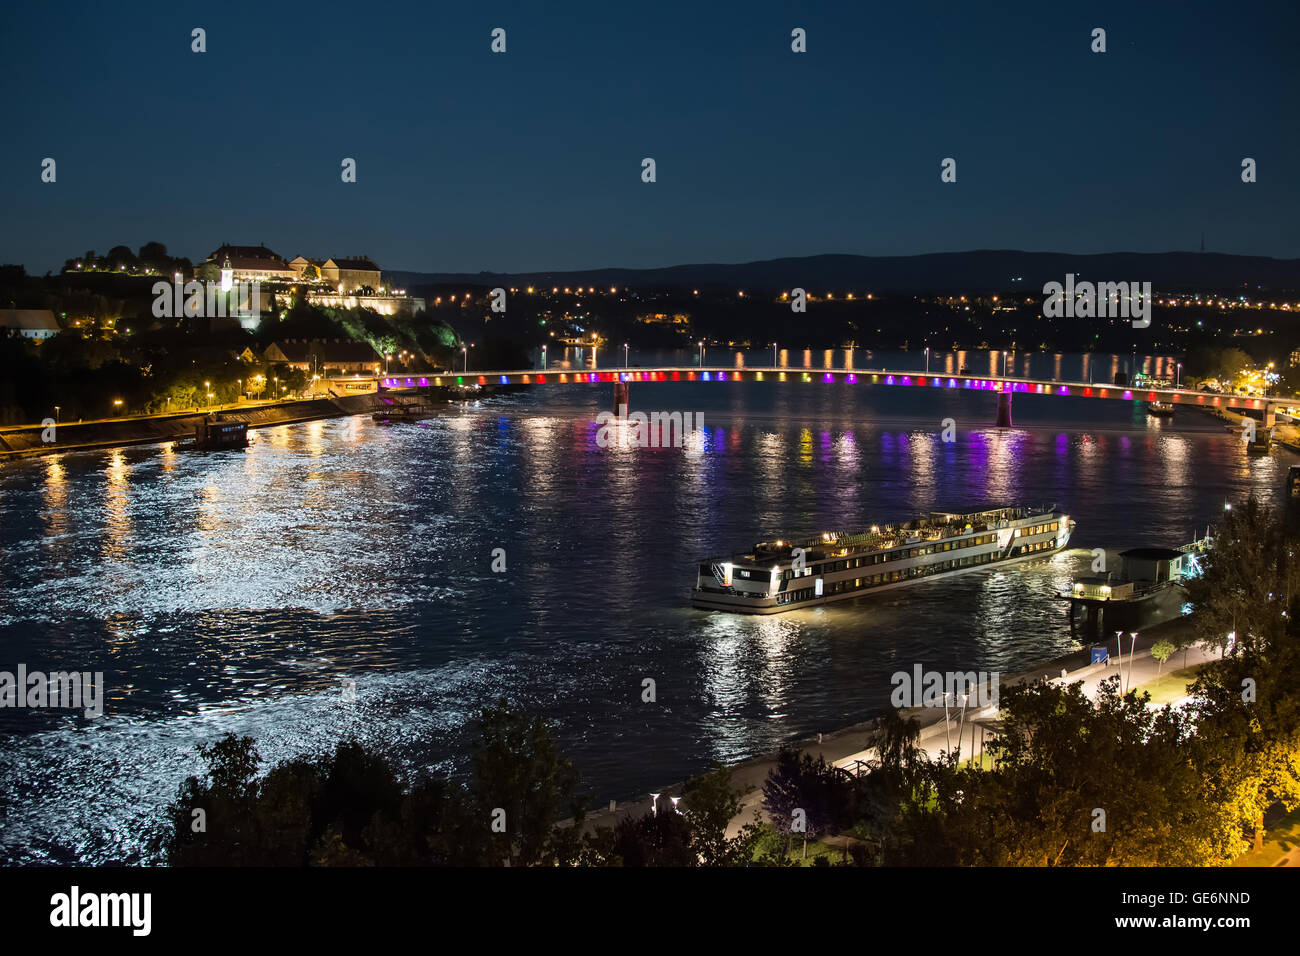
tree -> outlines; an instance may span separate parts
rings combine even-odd
[[[1162,672],[1163,665],[1175,651],[1175,646],[1169,641],[1165,639],[1161,639],[1154,643],[1151,649],[1151,656],[1158,661],[1159,665],[1158,673]]]
[[[938,780],[935,789],[942,834],[956,862],[965,865],[1095,866],[1114,865],[1217,865],[1228,861],[1241,849],[1240,834],[1215,791],[1216,781],[1205,776],[1194,760],[1194,725],[1189,714],[1168,706],[1156,711],[1148,707],[1149,694],[1119,693],[1119,677],[1103,680],[1094,700],[1087,699],[1080,682],[1063,687],[1043,681],[1009,688],[1002,697],[1002,727],[988,748],[998,761],[995,771],[955,771]]]
[[[1224,649],[1235,640],[1234,648],[1250,652],[1280,633],[1287,605],[1289,572],[1286,566],[1286,552],[1278,525],[1271,513],[1253,495],[1244,505],[1226,512],[1210,552],[1201,558],[1202,574],[1189,580],[1187,588],[1194,610],[1197,636],[1206,646]]]
[[[764,783],[764,807],[777,831],[787,835],[786,853],[794,832],[801,833],[803,840],[803,854],[806,859],[807,839],[848,825],[852,798],[851,780],[841,771],[827,764],[821,754],[816,758],[784,748],[778,754],[777,761]]]
[[[482,709],[479,719],[479,737],[473,756],[474,779],[472,787],[483,828],[490,832],[494,859],[507,865],[534,865],[556,862],[557,848],[553,827],[562,808],[580,815],[581,809],[575,798],[578,776],[571,763],[561,756],[550,726],[541,717],[532,717],[503,697],[496,705]],[[494,821],[504,824],[504,833],[492,830]]]
[[[677,811],[656,812],[648,812],[642,816],[623,818],[614,828],[606,862],[631,867],[665,866],[678,867],[690,867],[699,865],[698,853],[692,847],[692,829],[686,818]]]
[[[703,866],[738,866],[747,864],[752,858],[758,835],[755,824],[744,824],[736,837],[728,838],[727,831],[731,822],[742,810],[742,792],[731,788],[731,771],[716,762],[707,773],[688,779],[683,789],[683,802],[686,808],[685,813],[690,826],[690,844]]]

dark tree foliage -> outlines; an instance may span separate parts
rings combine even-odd
[[[1270,511],[1253,496],[1244,504],[1226,512],[1215,536],[1213,549],[1200,559],[1202,574],[1188,581],[1188,593],[1195,612],[1197,639],[1205,645],[1226,649],[1235,633],[1234,651],[1253,655],[1282,634],[1290,598],[1294,592],[1295,564],[1281,526]]]
[[[689,867],[697,865],[698,856],[692,846],[691,826],[683,815],[674,810],[665,810],[657,813],[647,812],[644,816],[624,818],[614,827],[611,850],[614,858],[623,866],[630,867],[665,866],[670,867]]]

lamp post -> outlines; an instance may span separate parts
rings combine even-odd
[[[925,355],[925,372],[928,376],[929,370],[930,349],[928,345],[924,349]]]
[[[943,695],[943,699],[945,712],[945,732],[947,745],[947,749],[950,753],[952,749],[950,734],[948,699],[949,693],[945,691]]]
[[[1131,683],[1133,662],[1136,639],[1139,632],[1131,632],[1131,642],[1129,668],[1128,676],[1125,682],[1125,692],[1127,693]]]
[[[205,380],[204,384],[205,390],[207,394],[208,400],[207,407],[210,407],[212,394],[210,390],[210,381]]]
[[[541,348],[541,367],[543,371],[547,368],[547,345],[543,344]]]
[[[468,372],[467,346],[462,345],[463,361],[463,372]]]
[[[699,365],[702,370],[704,363],[704,344],[702,340],[696,343],[698,344],[700,350],[699,355]]]
[[[624,348],[625,350],[625,368],[629,368],[629,345],[625,342]]]
[[[1176,378],[1175,387],[1180,389],[1181,375],[1181,371],[1182,363],[1176,363]]]
[[[773,352],[773,368],[775,369],[778,365],[778,359],[777,352],[778,346],[777,342],[772,342]]]
[[[54,406],[55,414],[55,420],[57,425],[59,421],[60,411],[61,406]]]
[[[969,694],[963,693],[963,705],[960,714],[958,740],[956,756],[959,764],[960,760],[960,755],[962,735],[964,728],[964,714],[968,700]]]

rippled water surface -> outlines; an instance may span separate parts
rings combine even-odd
[[[464,771],[469,716],[491,698],[511,694],[551,717],[597,800],[631,797],[720,761],[752,756],[796,735],[832,730],[881,712],[892,671],[913,666],[1007,671],[1071,649],[1065,605],[1052,598],[1100,547],[1182,543],[1251,490],[1271,501],[1295,455],[1250,456],[1215,420],[1182,411],[1173,421],[1149,419],[1139,405],[1016,394],[1016,429],[993,430],[994,397],[985,393],[814,384],[633,384],[632,409],[702,413],[707,450],[598,448],[594,415],[611,404],[610,386],[555,386],[450,409],[419,426],[380,427],[361,417],[258,430],[248,451],[197,454],[152,446],[50,457],[0,466],[0,669],[104,671],[108,691],[105,716],[92,720],[63,711],[0,710],[0,859],[79,861],[137,860],[182,777],[199,769],[195,747],[228,731],[253,735],[270,762],[354,737],[381,748],[411,773]],[[760,619],[690,610],[696,559],[749,547],[755,540],[911,518],[919,512],[1000,503],[1057,503],[1078,521],[1071,552],[997,571],[937,580],[825,608]],[[1077,356],[1024,359],[1036,374],[1088,377]],[[641,703],[642,679],[656,680],[657,703]],[[942,419],[955,420],[956,442],[940,441]],[[495,548],[505,549],[506,573],[492,573]],[[1108,377],[1123,358],[1097,364],[1097,380]],[[344,701],[343,680],[355,680],[356,702]],[[967,360],[936,357],[936,371]]]

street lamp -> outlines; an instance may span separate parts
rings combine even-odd
[[[1182,363],[1176,363],[1176,378],[1175,387],[1178,388],[1180,387],[1181,375],[1181,371]]]
[[[702,370],[704,363],[704,344],[702,340],[697,343],[700,349],[699,360],[699,364]]]
[[[544,371],[547,367],[547,345],[543,344],[541,348],[541,367]]]
[[[1139,632],[1131,632],[1131,641],[1130,654],[1129,671],[1128,676],[1125,682],[1125,692],[1127,693],[1131,682],[1133,661],[1136,639]]]
[[[463,361],[463,371],[466,373],[468,369],[467,346],[462,345]]]
[[[925,372],[928,376],[929,372],[930,352],[930,347],[927,345],[924,350],[925,354]]]
[[[57,425],[59,421],[60,410],[61,406],[54,406],[55,413],[55,420]]]
[[[959,763],[960,761],[960,754],[963,730],[964,730],[964,714],[968,700],[969,694],[963,693],[963,705],[960,714],[958,739],[956,755]]]
[[[950,753],[952,749],[951,743],[949,717],[948,700],[949,692],[944,691],[943,698],[945,713],[945,732],[947,745],[947,749]]]
[[[624,348],[625,350],[625,368],[629,367],[629,345],[625,342]]]
[[[778,365],[777,342],[772,342],[773,352],[773,368],[776,368]]]

